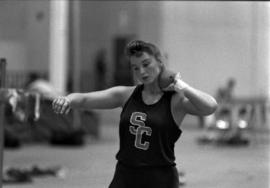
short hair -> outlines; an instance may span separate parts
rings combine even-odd
[[[128,58],[132,57],[130,56],[134,56],[138,57],[142,55],[144,51],[150,55],[154,56],[159,62],[163,63],[162,60],[162,56],[160,51],[158,47],[155,45],[151,43],[140,40],[134,40],[130,42],[129,42],[126,47],[125,49],[125,53]]]

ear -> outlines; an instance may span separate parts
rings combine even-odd
[[[164,61],[162,57],[158,58],[157,59],[157,60],[160,66],[161,72],[165,69],[165,66]]]

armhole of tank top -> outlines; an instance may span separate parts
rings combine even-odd
[[[170,95],[169,99],[170,97],[170,103],[168,104],[170,104],[169,108],[170,110],[170,114],[176,128],[180,130],[181,131],[182,131],[180,127],[180,125],[178,125],[178,124],[174,117],[173,112],[173,111],[172,107],[173,109],[172,104],[173,97],[175,93],[176,92],[171,92]]]
[[[133,96],[138,92],[140,85],[137,85],[134,89],[133,91],[126,101],[122,108],[122,112],[125,110],[127,105],[130,101]]]

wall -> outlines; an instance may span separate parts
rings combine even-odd
[[[266,69],[261,68],[268,64],[268,59],[265,57],[270,53],[267,52],[268,46],[269,19],[266,14],[267,10],[266,4],[254,2],[164,2],[162,7],[163,13],[162,27],[163,39],[162,43],[169,56],[169,66],[181,72],[184,79],[194,86],[213,94],[219,86],[224,85],[226,81],[230,76],[237,80],[236,95],[241,96],[267,96],[266,88],[269,84],[264,77],[270,72]]]
[[[198,2],[156,1],[152,2],[142,1],[81,1],[81,69],[90,73],[82,82],[82,87],[86,90],[92,90],[95,82],[94,73],[94,59],[98,49],[103,48],[108,49],[108,66],[109,72],[107,78],[110,83],[115,72],[113,48],[113,39],[117,36],[135,35],[139,38],[157,43],[169,56],[169,67],[181,71],[183,76],[190,84],[213,94],[219,86],[224,84],[229,77],[233,77],[237,79],[236,95],[241,96],[265,96],[269,91],[269,42],[269,18],[267,5],[263,2]],[[49,36],[49,1],[0,1],[0,56],[8,57],[8,69],[15,70],[48,70]]]
[[[28,69],[33,70],[43,71],[47,72],[49,68],[49,41],[50,22],[49,24],[50,18],[50,6],[49,1],[36,1],[30,0],[28,1],[24,1],[26,8],[26,36],[25,41],[27,48],[27,65]]]
[[[108,68],[107,81],[109,85],[113,83],[113,76],[116,70],[115,69],[113,42],[115,37],[122,36],[128,36],[136,34],[138,25],[137,23],[138,11],[138,7],[137,2],[131,2],[115,1],[111,2],[107,1],[103,2],[91,1],[81,1],[81,41],[80,39],[81,46],[81,69],[88,72],[85,74],[81,88],[86,91],[92,90],[96,88],[94,88],[95,82],[99,82],[94,77],[95,74],[94,69],[95,58],[98,50],[102,48],[106,49],[108,53]]]
[[[25,39],[24,41],[26,30],[26,24],[25,26],[26,18],[26,14],[25,16],[26,9],[24,5],[21,1],[17,3],[5,1],[0,1],[0,57],[6,57],[8,62],[7,67],[9,69],[20,69],[26,66],[26,58],[27,60],[25,45]]]
[[[262,2],[253,5],[254,7],[253,12],[254,16],[254,20],[253,35],[251,40],[253,55],[252,61],[253,65],[252,79],[253,77],[255,82],[254,86],[255,85],[254,89],[251,89],[252,91],[255,90],[254,92],[258,95],[262,95],[263,96],[267,95],[269,100],[270,94],[270,40],[269,36],[270,26],[270,8],[269,3]]]
[[[155,43],[156,44],[161,47],[163,26],[162,18],[163,14],[162,13],[163,9],[162,5],[163,5],[162,1],[141,1],[139,5],[139,12],[140,12],[137,18],[139,22],[138,25],[138,37],[139,39],[144,40]]]
[[[48,19],[49,15],[49,5],[47,1],[33,1],[0,1],[0,57],[6,57],[8,62],[8,70],[33,70],[48,71],[48,51],[49,23]]]

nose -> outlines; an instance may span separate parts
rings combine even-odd
[[[139,72],[142,76],[145,72],[145,69],[142,67],[140,67]]]

